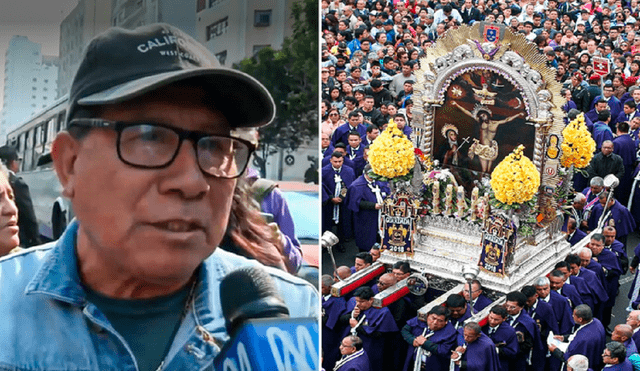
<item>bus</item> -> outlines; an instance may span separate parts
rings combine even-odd
[[[20,175],[29,187],[34,209],[39,226],[41,236],[45,241],[57,239],[62,233],[73,216],[69,200],[62,197],[62,187],[54,171],[50,153],[53,140],[58,132],[65,129],[65,121],[68,105],[68,96],[64,96],[41,111],[33,114],[18,127],[7,135],[7,145],[16,148],[18,155],[22,160],[20,166]]]

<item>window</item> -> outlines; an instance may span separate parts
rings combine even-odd
[[[205,9],[206,4],[206,0],[198,0],[197,3],[197,12],[199,12]]]
[[[266,47],[270,47],[270,45],[266,44],[268,45],[254,45],[253,48],[253,55],[257,54],[260,50]]]
[[[254,22],[254,26],[257,27],[265,27],[270,26],[271,21],[271,17],[272,11],[270,10],[256,10],[255,13]]]
[[[227,51],[225,49],[225,51],[215,54],[216,57],[221,65],[225,65],[227,55]]]
[[[217,21],[206,27],[207,34],[206,32],[207,41],[211,40],[222,35],[226,33],[228,29],[228,17],[224,17],[224,18]]]

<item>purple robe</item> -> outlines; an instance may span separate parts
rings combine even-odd
[[[426,370],[448,370],[450,362],[451,351],[454,349],[457,343],[457,332],[451,324],[447,322],[446,326],[432,334],[428,339],[430,343],[437,344],[437,350],[433,352],[424,351],[428,355],[424,364]],[[408,321],[403,329],[403,336],[405,340],[409,345],[406,356],[403,371],[409,371],[413,370],[413,365],[415,361],[416,349],[413,345],[413,340],[418,336],[422,335],[425,328],[427,328],[427,323],[419,320],[416,316]],[[433,333],[429,329],[426,336],[430,333]]]
[[[528,312],[531,318],[537,323],[540,329],[541,337],[545,342],[550,330],[555,334],[560,334],[557,320],[551,304],[550,304],[543,300],[537,299],[536,303],[535,308],[529,308]]]
[[[322,348],[324,353],[323,360],[323,368],[332,370],[335,363],[340,357],[339,344],[342,339],[343,327],[338,322],[339,318],[346,313],[346,302],[344,298],[331,296],[327,300],[323,295],[322,302],[322,321],[323,325],[322,330]]]
[[[266,195],[261,204],[261,211],[273,215],[274,221],[278,226],[284,237],[285,242],[283,251],[283,255],[287,256],[291,266],[300,267],[302,263],[302,253],[300,247],[300,243],[296,236],[294,222],[287,203],[279,189],[275,188],[270,193]]]
[[[574,308],[578,305],[583,304],[582,298],[581,297],[577,290],[573,285],[565,283],[562,287],[558,293],[567,298],[570,300],[570,304],[572,308]]]
[[[323,208],[322,207],[323,230],[329,230],[333,224],[334,226],[333,215],[334,204],[330,201],[335,195],[336,182],[335,181],[335,172],[333,169],[331,164],[330,164],[322,168]],[[340,205],[340,222],[338,226],[347,237],[351,237],[351,216],[344,199]],[[352,169],[343,165],[340,171],[341,178],[347,189],[355,179],[355,175]]]
[[[486,324],[481,330],[492,340],[498,350],[498,354],[500,365],[500,371],[509,371],[514,367],[510,366],[513,362],[518,351],[519,347],[515,330],[505,322],[502,322],[497,328],[493,334],[489,335],[490,331],[490,327]]]
[[[617,239],[621,240],[636,228],[636,223],[631,213],[618,201],[616,199],[614,204],[611,208],[611,213],[603,225],[611,225],[615,227],[617,232]],[[593,207],[588,224],[590,230],[594,230],[597,226],[598,221],[603,211],[602,205],[598,202]]]
[[[601,147],[602,143],[607,140],[613,140],[613,134],[611,130],[608,125],[598,120],[593,127],[593,138],[596,144],[596,151],[599,152]]]
[[[559,334],[570,334],[575,323],[574,322],[572,315],[573,314],[568,299],[563,296],[552,290],[547,298],[549,298],[548,302],[551,306],[558,321]]]
[[[369,251],[371,247],[375,244],[379,231],[379,211],[375,209],[362,208],[361,202],[365,202],[376,203],[376,196],[373,191],[369,188],[368,183],[363,174],[350,185],[347,195],[346,206],[353,212],[355,241],[360,251]],[[379,187],[383,199],[390,195],[390,190],[386,182],[382,182],[373,180],[373,185]]]
[[[329,143],[329,146],[324,149],[321,150],[322,158],[330,157],[334,151],[335,149],[333,145],[334,144]]]
[[[608,299],[608,295],[601,281],[594,272],[588,269],[581,267],[578,273],[577,277],[583,278],[587,284],[594,294],[596,301],[596,305],[606,302]]]
[[[596,307],[595,308],[596,300],[595,295],[584,279],[580,277],[571,276],[567,279],[569,282],[565,283],[565,287],[567,283],[572,285],[577,291],[581,299],[583,304],[587,304],[594,312]]]
[[[636,183],[636,184],[632,202],[630,211],[631,211],[634,220],[636,225],[640,225],[640,182]],[[632,175],[632,180],[637,175],[640,169],[640,162],[635,169]],[[632,183],[632,188],[630,188],[629,192],[633,191],[633,181]]]
[[[362,175],[366,162],[363,156],[364,154],[364,145],[359,145],[356,149],[347,144],[347,153],[346,157],[353,161],[354,166],[354,170],[356,177]]]
[[[366,135],[366,128],[363,124],[359,124],[354,128],[349,125],[349,123],[344,123],[346,124],[341,125],[335,129],[332,135],[331,142],[334,146],[338,143],[342,142],[346,145],[348,145],[348,136],[350,131],[354,130],[358,132],[361,136]]]
[[[640,287],[637,288],[635,287],[638,276],[640,269],[637,269],[639,267],[636,267],[636,273],[635,271],[634,279],[631,283],[630,288],[628,294],[628,298],[632,300],[633,294],[636,290],[640,289]],[[640,244],[638,244],[634,249],[634,256],[636,256],[640,257]],[[638,295],[638,297],[634,303],[635,303],[635,307],[633,308],[637,308],[637,306],[640,301],[640,295]]]
[[[588,235],[580,229],[576,229],[575,231],[568,240],[568,241],[572,247],[573,246],[579,242],[585,237]]]
[[[594,318],[589,324],[585,325],[579,329],[570,343],[564,355],[565,363],[572,355],[579,354],[586,356],[589,360],[589,366],[594,369],[600,369],[603,362],[601,354],[605,346],[606,336],[604,328],[602,324],[598,319]]]
[[[393,344],[388,344],[387,339],[391,339],[393,334],[398,332],[399,330],[389,309],[385,307],[381,308],[371,307],[359,315],[358,320],[364,315],[366,315],[365,321],[360,325],[362,332],[358,330],[358,336],[363,340],[363,347],[365,351],[369,356],[372,371],[383,371],[386,364],[393,363],[392,357],[393,353],[380,351]],[[355,298],[351,298],[347,304],[347,312],[351,312],[355,307]],[[342,338],[349,334],[351,329],[348,325]]]
[[[466,370],[471,371],[500,371],[500,362],[493,342],[488,336],[481,332],[479,339],[467,345],[466,351],[462,356],[462,360],[466,362]],[[458,340],[458,346],[465,344],[463,334],[463,328],[458,330],[457,342]],[[454,370],[459,371],[460,367],[456,365]]]
[[[625,359],[624,362],[617,364],[607,368],[603,370],[607,371],[634,371],[634,367],[633,366],[629,361],[628,359]]]
[[[626,357],[629,358],[629,356],[630,356],[635,353],[638,353],[638,350],[635,342],[632,337],[628,339],[623,344],[625,345],[626,351]]]
[[[464,321],[471,317],[471,311],[467,309],[463,315],[459,318],[458,319],[450,318],[450,321],[453,326],[457,330],[463,327],[463,325]]]
[[[352,160],[345,156],[343,156],[343,166],[347,166],[348,167],[355,172],[356,165],[355,164]],[[331,159],[331,155],[328,156],[323,158],[321,162],[322,169],[323,168],[327,166],[331,166],[330,159]]]
[[[531,361],[531,370],[543,371],[544,367],[546,352],[547,350],[540,335],[540,330],[535,321],[529,315],[526,311],[522,310],[513,323],[512,326],[516,332],[528,333],[532,340],[533,345],[532,348],[531,357],[529,357],[529,353],[523,354],[520,349],[518,353],[519,355],[516,360],[516,369],[520,370],[524,370],[529,361]]]
[[[622,271],[619,265],[618,259],[612,251],[605,249],[603,249],[601,253],[596,257],[595,257],[600,264],[609,271],[608,277],[605,277],[605,289],[610,297],[604,305],[606,307],[614,307],[619,285],[619,278],[622,273]]]
[[[480,311],[493,303],[493,301],[483,294],[480,294],[475,300],[473,304],[473,308],[475,312],[476,313]]]
[[[632,338],[637,346],[638,343],[640,343],[640,330],[634,332]]]
[[[616,196],[623,205],[627,205],[633,180],[632,175],[635,167],[637,146],[631,136],[624,134],[613,139],[614,149],[614,153],[622,157],[625,171],[623,179],[620,179],[620,183],[618,187],[615,191]]]
[[[371,371],[370,362],[367,353],[364,349],[362,349],[354,353],[346,356],[340,360],[341,364],[337,370],[338,371]],[[329,367],[328,370],[334,370],[333,365],[330,369]]]

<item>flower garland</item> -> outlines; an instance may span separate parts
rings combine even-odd
[[[538,191],[540,184],[540,174],[533,163],[523,154],[524,145],[519,145],[516,149],[498,164],[492,173],[490,183],[496,199],[506,205],[521,204],[532,200]]]
[[[408,181],[412,175],[412,170],[415,164],[415,160],[414,147],[412,143],[397,127],[394,121],[390,120],[386,130],[383,131],[370,147],[369,156],[369,162],[372,168],[372,172],[376,175],[378,179],[385,181],[397,178],[401,178]]]
[[[582,169],[589,165],[595,150],[595,143],[585,124],[584,113],[581,113],[565,127],[562,133],[563,137],[563,141],[561,145],[562,151],[562,155],[561,162],[562,166],[567,167],[573,166],[578,169]]]

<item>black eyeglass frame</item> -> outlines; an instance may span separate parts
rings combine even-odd
[[[236,179],[243,175],[248,165],[252,155],[255,151],[256,147],[252,142],[239,138],[226,135],[217,135],[199,131],[190,131],[159,123],[151,122],[135,122],[113,121],[100,118],[83,118],[79,119],[73,119],[69,122],[68,127],[76,126],[90,128],[102,128],[113,129],[117,134],[116,148],[119,159],[124,163],[135,168],[146,169],[160,169],[168,167],[175,161],[181,148],[182,144],[185,139],[189,139],[193,145],[198,165],[200,169],[205,175],[217,178],[228,179]],[[177,134],[179,139],[177,147],[173,156],[165,164],[152,166],[136,164],[126,160],[122,157],[120,146],[122,131],[128,127],[146,125],[165,128]],[[235,176],[227,177],[211,174],[203,169],[200,163],[198,155],[198,144],[199,140],[206,137],[221,138],[230,139],[241,143],[247,146],[248,151],[247,160],[244,166]]]

